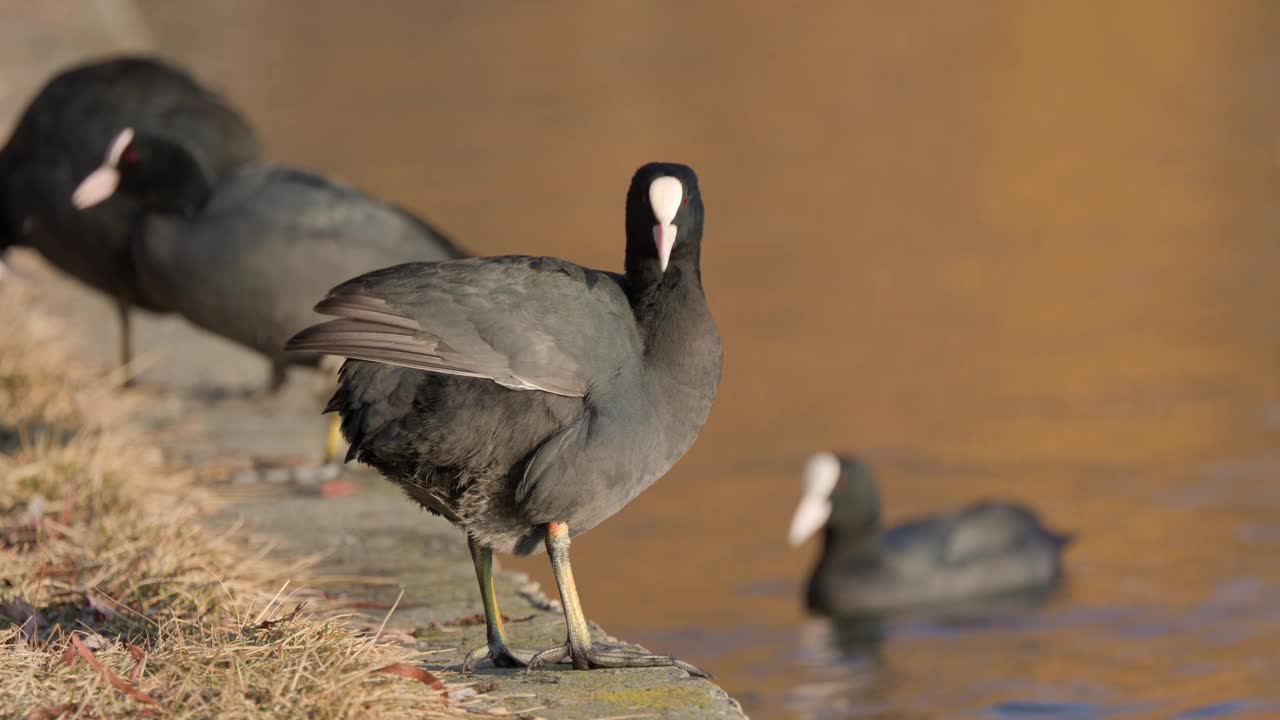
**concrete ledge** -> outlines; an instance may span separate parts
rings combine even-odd
[[[253,502],[235,505],[225,512],[220,521],[244,521],[249,528],[280,540],[284,551],[291,554],[325,553],[318,572],[338,576],[377,576],[395,579],[391,585],[348,583],[324,587],[331,592],[344,592],[388,604],[400,597],[400,604],[387,625],[410,632],[421,649],[440,653],[432,656],[426,666],[450,682],[469,682],[478,709],[501,707],[533,716],[571,720],[638,715],[651,718],[694,719],[744,718],[740,706],[717,685],[674,668],[574,671],[562,666],[530,672],[484,666],[469,676],[459,673],[466,652],[485,643],[479,596],[470,560],[461,533],[442,520],[419,509],[396,488],[381,478],[360,479],[360,493],[337,499],[272,492],[269,501],[259,491]],[[564,641],[565,628],[558,602],[551,601],[523,574],[499,571],[496,582],[503,614],[514,620],[507,627],[514,647],[545,648]],[[598,641],[619,642],[594,624],[592,633]],[[386,610],[369,611],[368,620],[376,626],[386,615]]]

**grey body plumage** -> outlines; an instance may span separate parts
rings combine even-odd
[[[466,654],[463,669],[471,669],[482,656],[501,667],[535,667],[569,660],[576,669],[671,666],[702,677],[705,672],[676,658],[593,642],[568,560],[570,539],[603,522],[670,469],[694,442],[709,414],[720,380],[720,340],[702,289],[700,266],[703,208],[696,175],[687,166],[652,162],[636,171],[627,194],[625,275],[596,271],[549,257],[507,256],[400,265],[360,276],[335,288],[316,308],[337,318],[300,332],[287,347],[348,357],[328,410],[338,412],[353,456],[377,468],[424,507],[451,520],[466,533],[485,613],[487,643]],[[540,546],[547,548],[566,619],[567,641],[537,653],[510,648],[492,578],[493,549],[529,554]]]
[[[73,196],[76,203],[92,212],[96,204],[120,196],[132,198],[147,212],[130,245],[137,283],[153,307],[179,313],[194,324],[261,353],[273,364],[273,385],[282,382],[286,366],[318,363],[318,353],[285,353],[284,342],[315,319],[311,300],[353,273],[409,261],[456,258],[464,254],[447,237],[411,213],[320,173],[281,165],[248,164],[215,179],[205,172],[188,145],[177,137],[122,128],[109,145],[103,165],[83,179]]]
[[[682,166],[652,165],[639,170],[628,198],[627,275],[595,271],[555,258],[511,256],[404,265],[370,273],[335,288],[316,310],[339,317],[298,334],[290,348],[349,356],[329,409],[340,413],[353,456],[376,467],[427,508],[449,518],[485,545],[522,554],[539,548],[548,522],[567,521],[571,534],[583,533],[609,517],[670,469],[691,445],[710,412],[720,377],[721,354],[718,334],[703,294],[699,267],[702,209],[693,172]],[[677,172],[694,197],[667,269],[658,272],[651,234],[652,214],[641,204],[645,177]]]
[[[316,319],[311,300],[354,272],[410,261],[458,257],[461,253],[444,235],[402,210],[340,182],[309,171],[277,165],[249,165],[225,176],[213,184],[206,203],[190,216],[152,214],[133,251],[139,282],[154,305],[179,313],[198,326],[259,352],[275,365],[315,364],[319,355],[284,352],[284,342]]]
[[[1040,596],[1062,577],[1061,553],[1071,536],[1047,529],[1033,510],[1015,503],[985,500],[953,512],[912,520],[884,530],[881,525],[879,492],[871,469],[860,460],[841,455],[839,477],[829,493],[829,515],[822,529],[822,550],[807,584],[806,601],[810,609],[836,615],[851,615],[912,609],[973,607],[973,601],[1033,592]]]
[[[0,250],[9,245],[31,245],[61,269],[122,303],[157,310],[137,284],[132,263],[131,243],[145,210],[134,198],[118,197],[87,212],[72,207],[71,193],[81,179],[100,163],[112,137],[124,126],[181,137],[204,173],[215,178],[259,157],[262,148],[252,127],[224,98],[204,87],[180,68],[146,57],[120,57],[73,66],[53,77],[27,107],[0,155]]]

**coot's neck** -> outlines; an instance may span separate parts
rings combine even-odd
[[[134,196],[147,213],[172,216],[191,217],[202,211],[213,193],[213,181],[209,173],[189,147],[182,143],[164,137],[144,134],[136,137],[122,153],[117,167],[120,174],[120,191]]]
[[[672,257],[665,273],[660,270],[656,258],[650,258],[651,268],[628,257],[628,296],[645,347],[641,363],[648,405],[645,411],[653,414],[652,428],[662,437],[663,460],[674,463],[691,445],[709,416],[720,381],[722,356],[719,335],[703,292],[695,248],[685,248],[684,255]]]
[[[870,533],[862,532],[851,533],[828,525],[824,530],[818,559],[810,575],[806,592],[806,605],[812,611],[829,612],[833,609],[830,602],[832,593],[838,593],[841,586],[839,579],[842,575],[857,576],[872,572],[881,565],[882,557],[878,531]]]
[[[672,330],[671,325],[678,325],[682,315],[700,315],[707,307],[696,253],[690,253],[691,257],[672,259],[665,272],[660,269],[656,260],[652,258],[637,259],[627,258],[628,295],[630,303],[647,342]]]
[[[629,298],[644,344],[644,364],[662,384],[681,394],[692,393],[703,397],[708,412],[720,378],[721,352],[720,339],[703,291],[696,252],[687,252],[684,256],[672,259],[665,272],[658,269],[657,260],[651,260],[652,268],[628,262]],[[699,428],[704,417],[689,417]]]
[[[189,173],[180,181],[141,194],[140,199],[147,211],[156,214],[191,218],[202,212],[212,195],[213,188],[211,180],[201,171],[197,170]]]
[[[626,257],[624,263],[625,273],[630,283],[629,290],[633,307],[637,306],[638,299],[669,291],[677,286],[686,285],[693,287],[701,294],[702,285],[700,262],[701,227],[693,227],[687,236],[682,234],[678,239],[665,272],[661,267],[655,253],[650,249],[653,239],[648,229],[641,222],[638,227],[629,229]]]
[[[819,566],[828,565],[839,567],[874,565],[878,564],[882,558],[881,536],[878,527],[853,531],[828,525],[824,530]]]

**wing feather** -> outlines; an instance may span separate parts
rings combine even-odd
[[[324,353],[460,376],[487,378],[514,390],[538,390],[571,397],[584,397],[598,379],[621,371],[641,357],[642,344],[626,294],[616,277],[550,258],[508,256],[427,263],[412,263],[369,273],[336,287],[316,307],[317,312],[339,317],[301,331],[286,345],[289,350]]]

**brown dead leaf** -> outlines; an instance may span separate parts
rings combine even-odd
[[[99,671],[108,682],[137,701],[149,704],[160,704],[157,700],[117,675],[99,661],[79,634],[72,634],[72,641],[78,653],[90,666]]]
[[[52,564],[46,562],[40,567],[39,574],[42,581],[45,578],[72,575],[79,573],[79,568],[77,564],[71,561],[64,561]]]
[[[421,682],[440,692],[447,699],[448,693],[443,683],[433,674],[419,667],[405,663],[398,662],[378,669],[377,671],[401,676]]]
[[[145,664],[146,654],[143,649],[132,643],[126,643],[131,656],[135,659],[135,663],[129,674],[129,681],[136,685],[140,677]]]
[[[69,642],[65,650],[59,660],[58,665],[70,665],[74,662],[76,655],[76,649],[73,643]]]
[[[42,708],[27,716],[27,720],[54,720],[67,713],[77,712],[78,706],[72,703],[65,703],[59,705]]]

